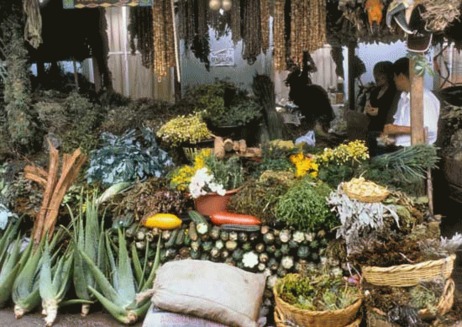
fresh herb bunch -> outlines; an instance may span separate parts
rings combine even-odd
[[[361,296],[361,292],[357,287],[347,283],[342,276],[335,276],[332,274],[322,274],[310,273],[301,275],[295,274],[289,274],[277,282],[276,289],[282,300],[300,309],[314,311],[328,311],[344,309],[359,300]]]
[[[278,221],[282,222],[299,230],[317,231],[323,229],[330,229],[335,226],[336,220],[329,207],[326,199],[331,191],[330,187],[321,181],[313,181],[310,177],[305,177],[292,186],[285,194],[280,197],[276,207],[276,214]]]
[[[177,146],[183,143],[187,143],[194,144],[212,138],[212,133],[207,127],[206,123],[203,121],[199,113],[193,115],[183,116],[183,115],[173,118],[160,127],[156,134],[159,137],[166,143],[173,146]]]
[[[439,160],[437,153],[437,148],[432,145],[420,144],[403,148],[397,151],[374,157],[369,164],[365,165],[361,168],[359,173],[366,178],[380,184],[384,184],[392,186],[396,189],[411,194],[416,194],[416,191],[426,178],[427,169],[435,169]]]
[[[144,128],[139,131],[135,130],[131,130],[119,137],[109,133],[103,133],[101,137],[103,142],[102,147],[91,152],[90,166],[87,171],[87,179],[88,183],[99,182],[106,186],[125,181],[133,181],[137,179],[144,179],[150,176],[154,176],[158,177],[166,173],[167,169],[173,164],[167,153],[159,148],[157,144],[152,129]]]

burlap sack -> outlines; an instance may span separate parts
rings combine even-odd
[[[154,285],[152,300],[155,306],[163,310],[191,315],[203,318],[230,326],[257,327],[257,321],[264,291],[266,277],[262,274],[256,274],[247,272],[235,267],[220,263],[196,260],[169,261],[159,268]]]

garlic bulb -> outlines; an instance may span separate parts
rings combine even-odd
[[[221,1],[219,0],[210,0],[209,3],[209,8],[212,10],[219,10],[221,6]]]
[[[223,0],[222,6],[225,11],[229,11],[232,7],[232,0]]]

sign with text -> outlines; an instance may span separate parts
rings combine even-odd
[[[152,6],[154,0],[63,0],[63,9],[73,9],[90,8],[100,7],[123,6]]]
[[[212,51],[210,54],[210,66],[216,66],[214,67],[225,66],[234,66],[234,48],[227,48],[222,50]]]

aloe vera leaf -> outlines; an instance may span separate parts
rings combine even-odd
[[[157,244],[155,257],[153,265],[150,274],[146,280],[144,284],[140,285],[139,289],[141,290],[139,291],[144,291],[149,288],[151,288],[156,275],[157,270],[160,265],[160,253],[161,241],[161,237],[159,237],[158,240]]]
[[[20,265],[17,264],[18,260],[19,260],[21,240],[17,239],[14,244],[10,254],[6,257],[5,262],[3,266],[0,271],[0,307],[2,307],[7,303],[11,296],[13,285],[13,283],[20,268]]]
[[[42,264],[40,272],[39,283],[39,290],[42,300],[45,300],[54,298],[57,292],[57,290],[54,284],[52,279],[52,275],[51,260],[49,247],[48,242],[45,247],[42,259]],[[61,259],[57,264],[58,268],[62,261]]]
[[[121,230],[118,230],[119,242],[118,269],[119,286],[117,290],[119,294],[122,298],[129,299],[134,299],[136,295],[135,284],[132,267],[130,263],[131,261],[129,257],[126,243],[125,238]]]
[[[143,284],[144,280],[144,278],[143,273],[144,275],[143,269],[141,266],[141,264],[138,256],[136,247],[134,243],[131,246],[131,250],[133,265],[134,269],[135,277],[139,285]],[[147,250],[150,247],[146,247]]]
[[[85,253],[81,252],[80,253],[90,269],[93,274],[96,281],[103,294],[112,302],[120,306],[122,306],[124,303],[119,297],[117,292],[101,271],[89,257]],[[90,286],[88,286],[90,290],[95,289]],[[95,293],[92,291],[93,295]]]
[[[102,294],[90,286],[89,287],[90,291],[94,294],[97,299],[113,317],[123,324],[132,324],[138,320],[138,316],[133,315],[129,315],[129,311],[126,310],[121,306],[112,302]]]

